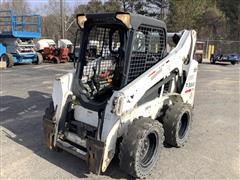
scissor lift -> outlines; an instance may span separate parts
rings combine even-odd
[[[6,11],[0,11],[0,43],[6,47],[6,53],[2,54],[2,59],[7,62],[7,67],[10,67],[16,63],[31,63],[42,64],[42,58],[41,54],[37,53],[35,50],[35,45],[33,40],[41,37],[40,15],[15,15],[13,11],[8,10]]]

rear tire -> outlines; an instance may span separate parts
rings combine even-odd
[[[237,63],[235,61],[231,61],[231,64],[234,65]]]
[[[38,65],[43,63],[43,57],[41,53],[37,52],[37,63]]]
[[[143,178],[150,175],[151,172],[155,166],[159,158],[160,152],[163,146],[164,136],[164,132],[161,124],[157,120],[153,120],[149,118],[142,117],[138,119],[135,119],[131,125],[128,128],[127,134],[123,136],[123,139],[120,145],[120,151],[119,155],[120,163],[120,168],[126,172],[134,177]]]
[[[7,53],[5,54],[3,54],[2,57],[3,61],[5,61],[7,66],[7,68],[11,68],[14,64],[13,56],[11,54]]]
[[[165,140],[166,143],[176,147],[183,147],[186,142],[188,138],[191,127],[192,121],[192,107],[189,105],[185,104],[181,102],[179,102],[172,105],[167,109],[164,117],[163,118],[163,126],[164,130]]]

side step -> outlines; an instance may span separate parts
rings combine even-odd
[[[79,149],[67,142],[60,140],[59,138],[56,143],[56,145],[65,151],[66,151],[78,157],[83,160],[87,161],[88,159],[87,152],[85,152]]]
[[[102,166],[103,156],[105,147],[105,143],[94,139],[90,137],[88,137],[86,141],[86,148],[87,152],[86,152],[71,144],[66,141],[59,139],[57,140],[56,145],[58,147],[64,150],[65,151],[70,153],[80,158],[81,159],[86,161],[88,165],[90,171],[96,174],[100,174]]]

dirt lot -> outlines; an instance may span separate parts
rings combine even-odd
[[[0,71],[0,96],[1,146],[1,174],[0,179],[68,179],[85,178],[98,179],[96,175],[88,173],[85,162],[65,152],[59,153],[50,151],[43,145],[42,120],[44,110],[48,105],[51,96],[52,84],[55,74],[64,74],[72,68],[72,64],[61,64],[59,65],[47,64],[41,65],[27,65],[15,66],[11,69],[3,70]],[[239,179],[240,143],[239,135],[240,107],[240,65],[222,65],[200,64],[199,69],[195,99],[194,121],[191,136],[188,143],[184,148],[164,148],[155,171],[150,178],[173,179]],[[102,174],[99,178],[130,178],[120,170],[114,161],[108,169],[106,173]]]

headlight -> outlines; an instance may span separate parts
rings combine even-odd
[[[120,20],[121,22],[125,24],[128,28],[129,28],[133,27],[131,25],[131,21],[130,14],[117,14],[116,17],[116,19]]]
[[[79,15],[77,18],[77,22],[80,27],[83,28],[84,28],[84,24],[87,20],[86,16],[84,15]]]

